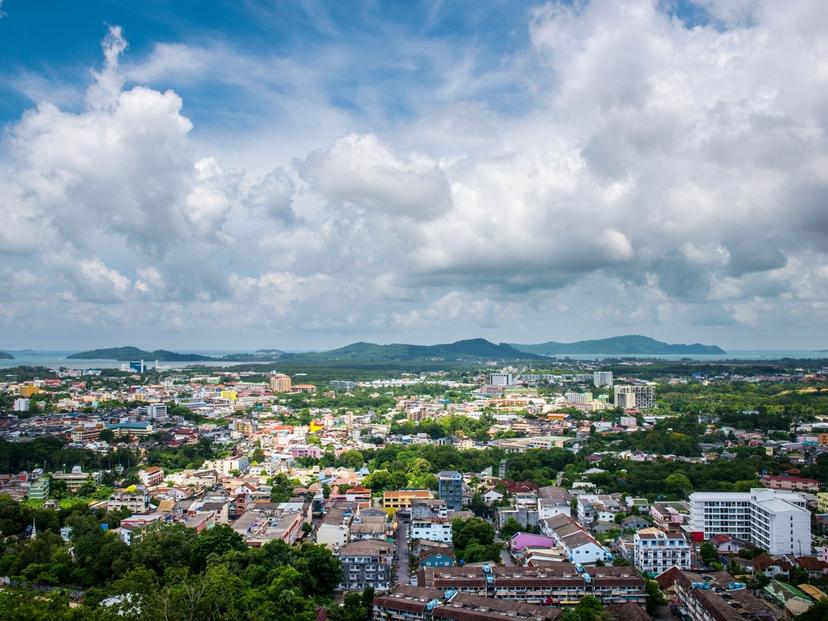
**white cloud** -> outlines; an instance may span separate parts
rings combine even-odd
[[[828,301],[825,283],[828,228],[824,214],[828,190],[828,58],[828,5],[804,0],[789,3],[698,0],[717,23],[690,28],[649,0],[595,0],[577,4],[553,2],[536,9],[527,25],[532,44],[525,67],[541,67],[531,87],[538,103],[524,113],[505,116],[488,107],[485,94],[503,79],[474,72],[472,59],[462,64],[433,97],[439,104],[407,122],[372,128],[351,121],[352,130],[310,148],[290,135],[272,144],[256,141],[257,174],[237,169],[220,143],[195,142],[180,95],[139,84],[202,74],[224,48],[229,64],[221,80],[251,89],[261,80],[279,112],[288,108],[273,81],[284,74],[286,92],[297,93],[308,83],[307,116],[294,109],[286,117],[310,128],[316,118],[349,120],[330,109],[320,76],[305,76],[290,59],[261,58],[245,73],[245,57],[229,48],[158,44],[146,60],[119,65],[127,44],[118,28],[104,39],[104,67],[96,72],[82,111],[68,112],[45,100],[9,128],[0,194],[4,224],[0,231],[0,253],[38,279],[31,295],[38,309],[22,320],[34,323],[61,309],[78,321],[159,323],[178,331],[227,324],[249,331],[406,336],[426,341],[485,333],[493,338],[595,336],[595,326],[657,334],[690,326],[773,332],[772,323],[785,316],[803,331],[825,331]],[[27,299],[0,299],[0,316],[20,321]]]

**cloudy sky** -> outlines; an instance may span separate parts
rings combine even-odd
[[[359,340],[431,343],[476,336],[509,341],[570,340],[637,332],[676,342],[709,342],[736,349],[828,347],[828,3],[822,0],[600,0],[532,2],[210,2],[104,2],[4,0],[0,8],[0,348],[67,348],[122,345],[198,349],[321,348]]]

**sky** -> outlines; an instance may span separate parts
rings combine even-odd
[[[567,341],[640,333],[667,341],[715,343],[727,349],[828,348],[828,3],[820,0],[610,0],[451,2],[119,1],[4,0],[0,10],[0,349],[127,346],[207,350],[320,349],[356,341],[434,343],[476,337],[509,342]]]

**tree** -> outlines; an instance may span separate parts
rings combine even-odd
[[[140,538],[131,545],[133,566],[151,570],[161,577],[168,568],[184,568],[190,566],[192,550],[196,540],[197,534],[195,530],[179,524],[171,525],[150,525],[144,529]]]
[[[488,556],[489,550],[482,551],[481,547],[485,547],[493,544],[495,532],[494,527],[482,519],[475,517],[467,520],[457,519],[452,522],[452,540],[459,558],[466,560],[466,548],[475,544],[481,546],[472,549],[471,557]]]
[[[113,443],[115,440],[115,432],[111,429],[104,429],[99,432],[98,437],[98,441],[103,441],[109,443]]]
[[[271,490],[271,502],[288,502],[293,494],[294,484],[285,473],[279,473],[270,480]]]
[[[600,600],[590,594],[583,598],[572,608],[566,609],[561,616],[561,621],[601,621],[607,618]]]
[[[500,533],[500,537],[505,540],[509,540],[514,535],[522,529],[521,524],[514,518],[508,518],[504,525],[501,529]]]
[[[323,545],[304,543],[297,552],[297,558],[293,566],[302,574],[304,588],[310,594],[326,597],[331,595],[341,580],[342,570],[340,561]]]
[[[664,482],[673,492],[679,495],[685,496],[693,491],[693,486],[689,478],[684,474],[680,472],[675,472],[667,477]]]
[[[700,555],[704,563],[708,565],[718,561],[719,555],[717,550],[714,545],[709,542],[704,542],[700,547]]]
[[[645,605],[647,613],[652,616],[655,616],[660,608],[666,604],[666,599],[659,587],[658,583],[653,580],[645,579],[646,604]]]
[[[191,568],[195,571],[202,571],[207,565],[209,557],[218,556],[233,550],[242,551],[246,550],[244,539],[229,526],[222,524],[201,532],[196,539],[192,547],[191,558]]]

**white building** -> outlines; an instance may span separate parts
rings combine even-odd
[[[18,398],[14,400],[13,407],[13,411],[18,412],[28,412],[30,409],[30,400],[27,398]]]
[[[418,539],[448,543],[452,542],[452,529],[451,522],[447,520],[411,520],[410,539]]]
[[[593,401],[593,396],[591,392],[585,392],[581,393],[577,392],[565,392],[565,398],[568,403],[579,404],[589,404]]]
[[[146,406],[148,418],[153,419],[166,419],[168,415],[167,406],[165,403],[153,403]]]
[[[634,408],[643,409],[649,409],[655,407],[656,403],[655,394],[655,383],[646,383],[648,384],[625,385],[614,385],[614,402],[616,406],[625,409],[630,409]],[[629,404],[630,398],[628,395],[633,395],[634,399],[632,405]]]
[[[211,460],[206,460],[201,469],[216,471],[220,476],[228,476],[233,472],[246,473],[251,465],[248,456],[239,456],[221,459]]]
[[[593,384],[597,387],[601,387],[605,386],[609,387],[613,386],[613,372],[609,371],[595,371],[593,374]]]
[[[509,386],[514,383],[512,373],[498,372],[489,374],[488,385],[491,386]]]
[[[796,493],[760,488],[755,488],[746,493],[697,492],[690,495],[690,526],[693,531],[703,533],[705,540],[717,534],[725,534],[738,539],[749,541],[773,555],[793,554],[797,556],[811,555],[811,532],[810,513],[806,508],[806,500]]]
[[[638,531],[634,536],[634,566],[643,573],[659,574],[674,566],[683,569],[691,569],[691,546],[682,533],[668,533],[656,528],[645,528]]]

